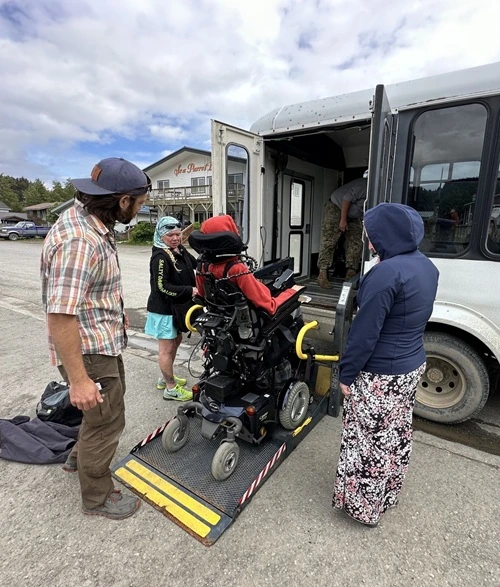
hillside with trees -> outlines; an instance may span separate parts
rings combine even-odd
[[[11,212],[21,212],[25,207],[48,202],[52,202],[57,205],[70,199],[74,196],[75,190],[68,178],[63,184],[58,181],[52,181],[52,188],[48,189],[40,179],[30,181],[24,177],[16,178],[6,175],[0,173],[0,200],[9,207]]]

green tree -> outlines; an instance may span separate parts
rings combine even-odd
[[[75,187],[72,185],[71,180],[70,178],[67,178],[64,184],[64,188],[63,188],[66,195],[66,200],[68,200],[74,198],[76,191]]]
[[[47,202],[49,198],[49,193],[47,189],[43,183],[40,179],[36,179],[35,181],[30,183],[29,185],[23,193],[24,199],[24,205],[25,207],[43,203]]]
[[[30,186],[30,182],[27,178],[22,177],[20,178],[12,178],[13,182],[12,187],[16,194],[21,208],[24,207],[24,191]]]
[[[22,206],[20,202],[17,194],[13,187],[14,182],[14,178],[1,174],[0,175],[0,200],[10,208],[8,209],[15,212],[19,212],[22,210]]]
[[[74,196],[75,189],[71,184],[69,178],[63,186],[60,181],[53,181],[53,186],[49,198],[51,202],[58,203],[62,203],[70,199]]]

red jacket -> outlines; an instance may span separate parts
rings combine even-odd
[[[247,299],[257,307],[263,309],[270,315],[275,314],[278,308],[296,293],[294,289],[288,289],[282,292],[276,297],[272,297],[271,293],[268,287],[262,283],[252,274],[247,274],[235,277],[231,281],[236,283]],[[200,229],[202,233],[207,234],[224,231],[228,231],[238,234],[238,229],[231,216],[227,215],[223,216],[217,216],[207,219],[202,225]],[[217,279],[222,278],[227,263],[237,260],[236,256],[217,263],[213,263],[209,265],[208,270]],[[247,272],[248,268],[246,264],[241,262],[237,262],[228,271],[228,277]],[[196,284],[200,296],[204,297],[204,283],[205,279],[202,276],[196,275]]]

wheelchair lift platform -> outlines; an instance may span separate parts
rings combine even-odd
[[[211,461],[221,439],[208,440],[201,435],[201,421],[194,417],[190,419],[190,434],[186,446],[174,453],[167,452],[162,446],[161,435],[168,422],[156,430],[134,448],[129,455],[112,468],[112,472],[115,477],[141,498],[149,503],[204,544],[210,547],[233,522],[263,484],[291,452],[327,413],[329,398],[328,394],[324,396],[314,396],[304,423],[297,429],[290,431],[276,425],[269,438],[259,446],[239,440],[240,453],[239,462],[233,474],[224,481],[216,481],[211,475]]]

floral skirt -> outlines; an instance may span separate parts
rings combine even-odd
[[[350,387],[352,395],[344,401],[343,424],[343,431],[332,505],[336,508],[344,509],[349,516],[365,524],[375,524],[387,509],[396,505],[408,467],[412,446],[412,414],[418,381],[426,368],[424,364],[417,369],[408,373],[399,375],[380,375],[362,371]]]

